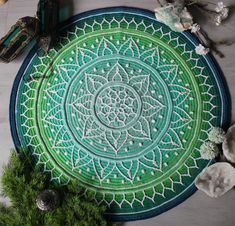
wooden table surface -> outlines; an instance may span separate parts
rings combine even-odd
[[[228,192],[225,196],[218,199],[211,199],[199,191],[184,202],[176,207],[156,217],[147,220],[123,223],[124,226],[191,226],[235,226],[235,190]],[[0,168],[7,162],[11,149],[14,148],[10,132],[9,117],[9,104],[10,94],[13,82],[19,68],[26,54],[9,64],[0,63]],[[0,7],[0,36],[3,36],[16,21],[19,18],[25,16],[34,16],[35,14],[38,0],[8,0],[8,3]],[[70,3],[70,15],[93,9],[114,6],[129,6],[153,10],[157,5],[155,0],[72,0],[63,0],[64,5]],[[216,57],[223,71],[230,89],[233,107],[235,102],[235,78],[235,44],[232,46],[219,48],[224,52],[226,57],[222,59]],[[223,39],[228,39],[235,40],[235,9],[233,14],[226,23],[218,27],[207,21],[204,21],[205,18],[200,17],[200,23],[215,40],[219,41]],[[228,5],[235,4],[234,0],[223,1]],[[233,108],[232,113],[232,121],[235,121],[235,109]],[[209,0],[216,3],[217,1]]]

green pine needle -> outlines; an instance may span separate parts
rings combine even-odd
[[[22,154],[17,154],[16,152],[12,152],[9,162],[4,168],[1,180],[2,191],[3,195],[9,197],[11,201],[11,205],[9,208],[0,202],[0,226],[59,226],[63,225],[68,226],[107,226],[108,224],[103,215],[105,211],[105,207],[95,205],[89,197],[84,198],[82,190],[78,185],[79,181],[73,181],[65,186],[60,186],[49,183],[49,177],[39,168],[32,166],[32,160],[25,150],[20,152]],[[36,200],[39,193],[48,188],[53,189],[57,191],[62,199],[59,207],[52,211],[46,212],[39,210],[36,205]]]

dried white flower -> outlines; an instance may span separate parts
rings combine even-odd
[[[221,12],[221,14],[222,20],[223,20],[227,19],[229,12],[229,8],[225,7],[227,8],[223,8]]]
[[[215,23],[218,27],[221,23],[222,21],[222,17],[223,16],[219,15],[215,17]]]
[[[201,147],[200,148],[201,157],[204,159],[211,160],[209,159],[213,159],[219,154],[219,150],[215,143],[213,143],[209,141],[210,142],[207,142],[203,143]]]
[[[215,8],[215,11],[219,13],[220,12],[225,8],[226,8],[225,4],[222,2],[218,2]]]
[[[210,49],[205,47],[201,44],[197,45],[199,46],[196,46],[195,50],[197,54],[201,55],[205,55],[209,53]]]
[[[191,28],[191,32],[194,33],[198,32],[200,29],[200,25],[196,23],[194,24],[193,24]]]
[[[217,144],[223,143],[223,142],[225,138],[225,134],[226,134],[224,130],[223,129],[218,127],[214,127],[209,133],[208,135],[208,139],[212,142],[216,143]]]

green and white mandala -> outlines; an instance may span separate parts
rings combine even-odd
[[[208,131],[215,126],[222,126],[227,120],[228,99],[219,73],[209,56],[198,56],[193,49],[197,42],[189,33],[178,34],[174,32],[154,19],[154,15],[147,11],[128,8],[112,8],[104,10],[97,10],[79,15],[62,27],[60,42],[46,56],[36,47],[30,53],[18,74],[13,88],[11,102],[11,121],[13,138],[17,146],[26,146],[30,148],[38,164],[43,164],[45,171],[50,172],[52,181],[62,184],[76,178],[80,180],[85,192],[92,192],[95,202],[108,205],[108,212],[115,220],[130,220],[150,217],[159,214],[181,202],[194,191],[193,183],[195,178],[210,162],[201,159],[199,149],[202,143],[208,139]]]

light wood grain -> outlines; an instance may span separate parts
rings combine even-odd
[[[235,226],[235,191],[231,191],[223,197],[219,199],[212,199],[206,196],[202,192],[197,192],[183,203],[175,208],[170,210],[165,213],[153,218],[144,221],[130,222],[123,224],[126,226],[155,226]],[[14,147],[10,133],[9,118],[8,119],[10,93],[14,79],[26,53],[19,59],[9,64],[4,64],[0,63],[0,148],[0,168],[6,162],[9,156],[10,149]],[[38,0],[10,0],[5,5],[0,7],[0,34],[1,36],[8,31],[11,25],[15,23],[19,17],[35,15]],[[92,9],[114,6],[129,6],[148,9],[154,9],[156,6],[156,0],[150,0],[79,0],[61,0],[64,4],[67,2],[73,3],[73,14],[75,14]],[[232,105],[235,106],[235,78],[235,45],[228,47],[222,47],[221,50],[226,54],[226,58],[222,59],[217,59],[224,73],[231,92],[232,100]],[[209,23],[205,23],[201,18],[201,23],[215,40],[220,40],[224,38],[235,39],[235,13],[230,19],[228,23],[221,27],[216,27]],[[235,109],[233,107],[232,114],[232,120],[235,121]],[[232,0],[227,0],[226,3],[231,4],[235,2]],[[215,2],[217,1],[209,0]]]

